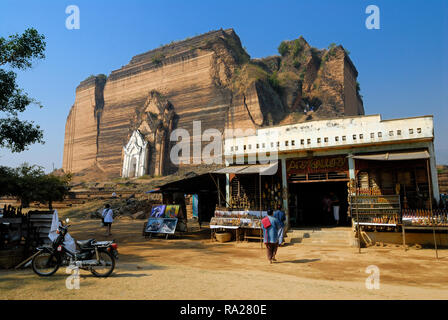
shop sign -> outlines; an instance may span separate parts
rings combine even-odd
[[[335,172],[348,171],[348,162],[345,156],[340,156],[338,157],[320,157],[308,159],[295,159],[287,160],[287,170],[288,174],[307,173],[318,173]]]

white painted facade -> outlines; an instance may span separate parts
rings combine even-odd
[[[123,147],[124,156],[122,170],[122,177],[126,177],[129,178],[143,176],[145,173],[147,165],[148,149],[148,141],[145,141],[143,137],[138,130],[134,131],[125,147]]]
[[[434,138],[433,116],[388,120],[382,120],[380,115],[372,115],[370,116],[362,116],[348,117],[337,119],[313,121],[302,123],[258,129],[254,135],[224,139],[224,153],[226,157],[234,156],[238,157],[258,152],[295,152],[333,148],[344,148],[394,142],[405,142],[409,140]]]

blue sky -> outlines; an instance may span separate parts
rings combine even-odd
[[[341,44],[351,52],[351,58],[357,67],[366,114],[380,114],[386,119],[433,114],[435,118],[436,149],[437,163],[448,163],[448,1],[396,1],[358,0],[300,1],[234,0],[220,1],[205,0],[173,1],[98,1],[39,1],[1,0],[0,5],[0,36],[23,32],[28,27],[34,27],[46,36],[47,47],[45,60],[37,62],[32,69],[19,74],[19,85],[44,105],[43,109],[31,107],[20,118],[36,121],[44,131],[45,145],[32,145],[28,151],[16,154],[0,149],[0,164],[14,166],[27,162],[44,166],[47,171],[62,166],[63,143],[66,117],[75,98],[75,87],[90,74],[108,73],[128,63],[133,56],[175,40],[179,40],[219,28],[234,28],[250,55],[254,58],[277,54],[277,47],[282,40],[298,38],[301,34],[313,47],[324,48],[333,42]],[[365,27],[366,7],[372,3],[380,8],[381,30],[369,30]],[[77,5],[80,10],[80,30],[69,30],[64,26],[67,15],[64,11],[68,5]]]

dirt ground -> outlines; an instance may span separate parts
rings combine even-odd
[[[434,250],[427,249],[403,251],[399,246],[365,248],[360,255],[355,248],[308,246],[297,244],[281,247],[277,255],[278,262],[271,265],[267,262],[265,250],[260,248],[260,244],[255,242],[237,244],[233,242],[223,244],[209,241],[209,231],[166,240],[161,238],[148,240],[141,236],[144,221],[117,220],[113,227],[113,238],[118,242],[119,258],[113,276],[106,278],[96,278],[86,271],[81,272],[80,289],[68,290],[65,284],[68,275],[62,267],[53,277],[41,278],[34,274],[31,269],[0,271],[0,299],[448,299],[448,250],[439,251],[439,260],[435,259]],[[97,220],[72,220],[71,235],[76,239],[95,238],[99,240],[107,239]],[[380,269],[380,289],[366,289],[366,280],[369,275],[365,269],[372,264]]]

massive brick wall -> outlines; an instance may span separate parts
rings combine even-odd
[[[233,29],[214,31],[189,39],[171,44],[133,57],[129,64],[111,73],[108,77],[102,76],[90,77],[77,87],[75,102],[68,115],[66,125],[63,160],[63,170],[77,173],[93,168],[111,177],[121,176],[122,150],[135,127],[133,121],[139,119],[141,111],[151,92],[156,92],[172,105],[175,115],[174,128],[185,128],[193,139],[192,121],[201,121],[202,131],[212,127],[222,132],[226,128],[256,129],[264,126],[295,121],[294,117],[288,118],[288,113],[297,111],[289,105],[299,103],[303,93],[312,96],[318,96],[324,104],[318,116],[333,116],[363,114],[356,96],[356,70],[352,64],[347,64],[345,54],[340,52],[326,63],[324,67],[320,67],[308,58],[305,78],[299,82],[294,82],[283,90],[284,97],[279,90],[274,90],[267,78],[247,79],[251,82],[238,81],[240,88],[235,88],[235,82],[244,66],[254,67],[255,62],[247,54],[242,47],[240,40]],[[280,66],[283,56],[265,60],[262,64],[276,63]],[[319,89],[315,91],[316,81],[319,81]],[[291,73],[290,68],[285,68],[285,73]]]
[[[194,120],[201,121],[203,128],[215,128],[222,130],[225,124],[225,117],[230,101],[230,96],[224,95],[213,85],[210,74],[210,68],[213,52],[200,52],[197,56],[136,74],[125,77],[120,77],[113,72],[106,84],[104,92],[104,99],[105,105],[100,126],[98,160],[100,166],[116,173],[120,172],[120,161],[122,146],[127,142],[131,118],[135,114],[135,109],[143,105],[151,90],[155,90],[160,93],[170,101],[178,118],[177,127],[186,129],[193,135],[192,124]]]
[[[95,163],[97,152],[97,123],[95,115],[95,80],[93,78],[80,84],[77,88],[75,102],[70,111],[66,121],[64,148],[63,161],[63,170],[70,172],[77,172],[83,169],[90,167]]]
[[[358,73],[356,69],[350,59],[347,56],[344,60],[344,97],[345,111],[345,115],[355,115],[364,114],[364,109],[362,100],[357,91],[357,79]]]

